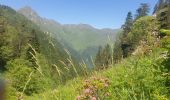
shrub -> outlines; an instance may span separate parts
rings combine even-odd
[[[119,68],[114,68],[106,73],[106,76],[111,80],[111,84],[110,88],[111,94],[112,92],[111,98],[113,98],[116,100],[165,100],[163,99],[167,100],[168,96],[168,90],[166,84],[166,76],[165,78],[162,74],[164,73],[160,70],[164,67],[156,63],[158,62],[157,60],[159,56],[155,55],[151,57],[145,57],[140,59],[136,57],[137,58],[129,58],[129,60],[117,66]]]
[[[85,80],[83,83],[83,85],[80,90],[80,94],[81,95],[77,96],[77,100],[90,100],[88,99],[93,100],[101,100],[108,99],[110,94],[108,90],[110,84],[108,79],[106,78],[101,78],[93,77],[88,80]]]
[[[160,35],[164,36],[168,35],[169,37],[170,33],[170,30],[162,29],[160,31]]]
[[[8,77],[10,82],[11,82],[12,87],[13,87],[19,92],[23,92],[28,95],[30,95],[34,93],[38,93],[42,91],[46,85],[45,79],[37,72],[36,71],[36,70],[32,68],[31,64],[26,60],[22,59],[14,59],[16,60],[9,61],[6,66],[8,69],[7,75],[6,75],[8,80]]]

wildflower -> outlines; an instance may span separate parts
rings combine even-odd
[[[108,88],[110,84],[109,80],[106,78],[101,78],[93,77],[89,79],[84,81],[83,83],[82,90],[83,88],[83,92],[80,93],[82,93],[80,97],[76,97],[79,98],[76,100],[87,99],[94,100],[101,99],[100,96],[109,97],[110,95],[108,91]]]
[[[92,97],[92,100],[97,100],[96,97]]]
[[[81,96],[77,96],[77,100],[81,100]]]
[[[87,94],[89,94],[93,92],[89,89],[85,89],[84,93]]]

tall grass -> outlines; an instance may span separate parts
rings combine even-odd
[[[82,60],[78,67],[75,64],[73,60],[69,51],[65,49],[66,54],[68,55],[67,62],[60,60],[58,61],[61,63],[62,67],[57,65],[58,64],[53,64],[58,75],[57,76],[57,80],[58,78],[60,82],[56,87],[49,89],[48,89],[42,93],[33,95],[34,96],[27,96],[23,94],[21,95],[23,96],[25,100],[74,100],[79,96],[84,97],[78,99],[82,100],[86,100],[87,98],[86,93],[83,91],[87,89],[84,86],[84,82],[88,81],[87,85],[90,86],[92,85],[91,90],[95,91],[96,95],[92,94],[88,94],[89,98],[91,96],[96,96],[95,98],[97,98],[97,100],[166,100],[170,99],[170,94],[168,89],[165,83],[166,79],[162,70],[164,67],[161,63],[161,55],[160,57],[161,51],[157,49],[150,55],[142,57],[130,57],[126,59],[122,60],[122,62],[117,64],[115,64],[111,63],[110,68],[99,71],[89,71],[89,70],[85,62]],[[30,46],[33,50],[35,55],[32,54],[35,60],[37,65],[36,70],[40,73],[42,77],[46,77],[43,71],[43,66],[39,64],[39,60],[36,55],[36,52],[32,46]],[[73,74],[70,73],[74,73],[72,77],[68,79],[66,83],[62,83],[63,77],[63,76],[68,77]],[[106,84],[102,82],[103,78],[107,78],[109,82],[107,88],[103,87]],[[23,93],[29,82],[31,79],[32,74],[30,74],[24,88]],[[108,99],[102,99],[103,97]],[[93,60],[91,56],[92,62],[94,61]],[[93,77],[97,77],[98,78],[93,78]],[[113,46],[112,44],[112,48],[113,50]],[[107,95],[104,94],[107,93]]]
[[[102,99],[105,100],[166,100],[170,99],[168,90],[165,84],[166,77],[163,76],[164,72],[162,72],[163,65],[162,67],[160,63],[159,63],[161,51],[157,50],[159,51],[155,51],[152,55],[143,57],[144,58],[138,57],[130,57],[122,61],[122,63],[112,65],[112,67],[99,72],[93,72],[92,76],[84,77],[78,77],[69,81],[64,85],[60,85],[54,89],[48,91],[41,94],[37,94],[31,97],[26,97],[26,100],[33,100],[31,99],[37,100],[41,99],[42,100],[75,100],[84,91],[83,89],[83,85],[85,81],[86,83],[86,79],[90,79],[89,81],[93,83],[96,81],[90,78],[91,77],[97,77],[102,80],[103,77],[108,78],[109,84],[108,88],[105,89],[105,91],[108,91],[110,95],[106,95],[108,99]],[[101,100],[100,97],[103,97],[102,91],[100,90],[100,84],[97,90],[101,91],[98,95],[99,95],[98,99]],[[79,100],[83,100],[85,99],[81,99]]]

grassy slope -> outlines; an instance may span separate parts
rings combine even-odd
[[[98,77],[107,77],[110,82],[109,89],[108,91],[112,94],[108,97],[112,100],[112,99],[117,100],[128,100],[126,99],[135,100],[148,100],[146,99],[153,100],[151,99],[160,100],[168,100],[168,93],[164,83],[165,77],[162,76],[161,70],[161,66],[157,66],[158,60],[160,56],[160,50],[156,50],[152,55],[143,57],[131,57],[123,61],[119,64],[115,65],[114,64],[112,68],[99,72],[93,73],[93,75],[88,77],[87,78],[88,79],[93,76]],[[75,99],[79,94],[78,87],[79,89],[81,85],[82,87],[82,83],[86,78],[79,78],[81,77],[78,78],[73,80],[69,82],[65,85],[64,86],[60,86],[54,90],[50,90],[39,95],[37,95],[30,97],[26,97],[26,100],[75,100]]]

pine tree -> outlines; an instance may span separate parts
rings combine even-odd
[[[112,55],[111,48],[109,44],[107,44],[103,50],[103,63],[105,67],[108,67],[112,62]]]
[[[102,66],[102,56],[101,58],[102,54],[102,48],[103,47],[99,46],[98,52],[95,59],[95,66],[98,68]]]
[[[2,52],[3,52],[3,51],[2,47],[8,42],[4,41],[6,40],[5,31],[5,27],[4,29],[5,23],[4,18],[2,17],[0,17],[0,70],[4,70],[4,65],[5,67],[6,60]]]
[[[98,70],[103,69],[109,67],[109,66],[112,62],[112,55],[111,48],[109,44],[107,44],[104,48],[100,47],[99,48],[98,52],[96,56],[95,63],[97,71]]]
[[[150,8],[148,4],[146,3],[141,3],[140,7],[136,10],[136,16],[135,20],[136,20],[140,18],[148,15],[150,10]]]
[[[122,52],[121,43],[119,39],[118,41],[116,41],[114,46],[113,55],[114,63],[118,63],[122,58]]]
[[[121,41],[121,45],[120,43],[119,48],[116,49],[121,49],[122,52],[121,52],[124,58],[128,56],[128,55],[130,44],[127,38],[128,34],[131,30],[131,28],[133,24],[133,17],[131,12],[128,12],[125,23],[122,28],[123,28],[123,35],[120,39]],[[120,60],[120,57],[119,58]]]
[[[164,4],[164,1],[166,0],[159,0],[155,6],[154,8],[154,12],[152,13],[156,13],[159,9],[161,9]]]
[[[157,19],[160,21],[160,27],[163,29],[170,29],[170,23],[169,25],[170,21],[170,16],[169,18],[170,14],[170,0],[159,0],[154,9],[154,12],[152,13],[156,14]]]
[[[123,33],[124,36],[128,36],[127,35],[131,30],[131,28],[133,24],[133,17],[131,12],[128,12],[125,23],[126,24],[122,25]]]

